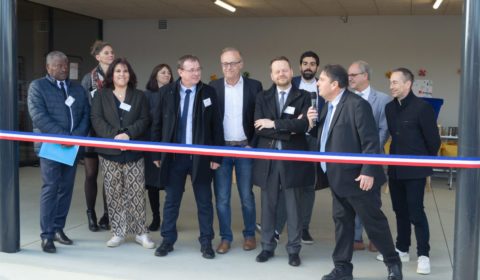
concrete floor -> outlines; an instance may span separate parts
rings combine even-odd
[[[184,198],[178,225],[179,231],[179,239],[175,246],[175,250],[166,257],[153,257],[154,250],[145,249],[131,240],[117,248],[107,248],[105,242],[111,237],[110,233],[104,231],[95,233],[88,231],[83,190],[84,167],[79,165],[73,200],[65,231],[74,242],[73,246],[57,245],[57,254],[46,254],[41,251],[39,233],[39,194],[41,183],[39,168],[25,167],[20,170],[21,251],[13,254],[0,253],[0,280],[7,279],[164,279],[260,279],[264,280],[271,279],[319,279],[333,268],[331,257],[334,244],[334,227],[331,215],[331,197],[329,189],[317,192],[311,232],[315,240],[314,245],[304,245],[301,252],[302,264],[299,268],[288,266],[288,258],[284,248],[286,238],[282,236],[274,258],[266,263],[255,263],[255,257],[260,251],[260,245],[256,250],[248,252],[241,249],[242,221],[237,192],[233,192],[232,201],[234,239],[233,248],[228,254],[218,255],[212,260],[203,259],[199,251],[196,209],[191,188],[187,188]],[[455,191],[449,190],[446,184],[447,180],[442,178],[433,178],[433,191],[425,193],[425,206],[430,225],[432,274],[425,276],[416,274],[415,237],[410,251],[411,261],[404,264],[404,279],[452,279],[452,268],[455,196]],[[354,252],[354,279],[386,279],[386,267],[375,259],[376,254],[366,251]],[[389,195],[382,192],[383,209],[389,220],[392,231],[396,236],[395,222]],[[158,232],[154,232],[150,234],[158,245],[161,240]],[[259,217],[259,190],[255,187]],[[102,210],[97,200],[97,212],[101,216]],[[219,241],[218,236],[214,242],[215,247]],[[218,234],[218,226],[215,220],[215,229]]]

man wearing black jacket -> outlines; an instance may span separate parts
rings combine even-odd
[[[353,267],[352,262],[354,235],[354,221],[356,213],[362,220],[367,233],[380,252],[385,255],[385,264],[388,269],[388,280],[402,280],[402,276],[400,259],[394,247],[387,218],[381,210],[381,200],[377,192],[386,180],[382,167],[378,165],[320,162],[318,169],[318,182],[330,187],[333,199],[332,208],[332,214],[335,224],[335,234],[336,244],[332,256],[335,268],[328,274],[323,276],[321,280],[353,280]],[[371,107],[367,101],[348,90],[348,73],[341,65],[326,65],[320,75],[318,81],[319,93],[327,102],[319,114],[311,107],[308,112],[309,124],[314,128],[310,131],[311,135],[317,136],[317,151],[336,153],[379,154],[380,150],[378,132],[374,119]],[[313,122],[318,117],[319,125],[313,127]]]
[[[299,253],[301,248],[302,216],[301,200],[304,188],[314,184],[314,164],[307,162],[268,160],[254,160],[254,184],[261,187],[261,221],[262,225],[261,236],[262,251],[256,258],[257,262],[266,262],[273,256],[277,243],[274,238],[276,215],[279,195],[283,192],[285,199],[285,207],[287,215],[288,242],[286,246],[289,257],[289,264],[296,267],[301,263]],[[271,78],[274,83],[270,89],[257,95],[255,110],[255,126],[258,137],[258,148],[282,150],[309,150],[305,134],[308,127],[308,122],[306,118],[306,113],[311,104],[310,96],[307,92],[293,87],[291,83],[293,72],[287,57],[279,57],[272,60],[271,65]]]
[[[224,141],[222,125],[219,115],[217,99],[214,89],[200,81],[201,75],[201,66],[198,58],[191,55],[185,55],[180,58],[177,66],[180,79],[161,88],[161,97],[157,106],[156,113],[153,117],[152,134],[152,140],[171,143],[223,146]],[[164,205],[163,222],[161,227],[162,243],[155,252],[155,256],[164,256],[173,250],[173,245],[177,239],[176,223],[179,215],[179,210],[185,186],[186,176],[190,174],[199,217],[201,253],[204,258],[210,259],[215,257],[211,242],[214,236],[213,225],[213,209],[211,183],[214,171],[219,168],[221,161],[219,157],[184,154],[161,153],[156,156],[155,165],[160,168],[162,179],[165,184],[166,197]]]
[[[434,115],[434,111],[430,104],[415,96],[411,89],[414,78],[412,73],[408,69],[398,68],[392,72],[390,79],[390,89],[394,100],[387,104],[385,110],[389,132],[393,138],[390,147],[390,154],[413,155],[423,155],[436,156],[440,146],[440,138]],[[417,274],[430,274],[429,245],[429,227],[423,204],[426,178],[433,173],[432,167],[389,166],[388,170],[389,180],[389,186],[393,209],[395,213],[397,222],[397,236],[396,247],[403,261],[409,261],[408,251],[410,246],[411,224],[413,224],[417,241],[417,253],[418,257]]]
[[[215,89],[218,98],[220,117],[223,122],[225,146],[248,148],[255,147],[254,116],[256,94],[262,91],[262,86],[259,81],[240,76],[243,65],[243,60],[239,51],[234,48],[225,48],[220,56],[221,66],[225,77],[213,81],[209,84]],[[241,203],[244,226],[243,235],[244,239],[243,250],[252,250],[256,248],[255,229],[256,214],[255,199],[252,189],[252,168],[253,160],[248,158],[240,158],[224,157],[220,168],[215,171],[214,185],[216,206],[219,223],[221,241],[216,250],[217,253],[223,254],[229,251],[233,237],[231,226],[231,205],[232,173],[235,166],[237,186]]]

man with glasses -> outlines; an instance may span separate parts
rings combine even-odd
[[[201,66],[198,58],[191,55],[185,55],[180,58],[177,66],[179,78],[175,83],[171,83],[161,88],[160,93],[161,97],[156,107],[152,128],[152,141],[174,143],[193,145],[210,145],[221,146],[224,142],[222,124],[219,115],[217,97],[213,88],[201,82]],[[166,193],[161,230],[162,242],[155,252],[155,256],[165,256],[172,251],[178,235],[176,225],[179,214],[179,209],[185,188],[186,176],[190,175],[197,206],[200,235],[201,253],[204,258],[211,259],[215,257],[211,242],[214,236],[213,225],[213,209],[211,183],[215,170],[219,168],[222,160],[220,157],[184,154],[158,153],[154,158],[154,163],[160,170]]]
[[[221,53],[220,60],[224,77],[209,83],[216,91],[219,106],[220,118],[223,122],[225,146],[248,148],[255,146],[254,139],[254,128],[253,124],[256,94],[262,90],[262,86],[259,81],[240,76],[243,65],[243,61],[240,52],[234,48],[224,48]],[[233,239],[231,227],[231,203],[232,171],[235,166],[236,181],[241,203],[244,226],[243,234],[244,238],[243,249],[248,251],[256,248],[255,230],[256,212],[254,195],[252,189],[252,159],[225,157],[222,162],[220,168],[215,171],[214,186],[217,214],[219,222],[221,241],[216,250],[220,254],[228,253]]]
[[[361,61],[356,61],[351,64],[348,70],[349,86],[352,91],[367,101],[368,101],[371,106],[374,116],[375,123],[379,134],[380,148],[382,152],[385,144],[389,136],[386,118],[385,115],[385,107],[387,103],[391,101],[390,97],[384,93],[376,90],[370,86],[371,73],[371,69],[368,63],[360,60]],[[355,225],[354,250],[364,250],[365,247],[362,236],[363,230],[363,225],[358,215],[355,217]],[[377,250],[374,244],[370,241],[368,248],[370,252],[376,252]],[[380,191],[378,191],[378,195],[380,196]]]

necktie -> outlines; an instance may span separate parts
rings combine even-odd
[[[63,81],[62,81],[58,84],[60,84],[60,88],[62,91],[64,95],[65,101],[68,97],[68,95],[66,91],[65,86]]]
[[[70,124],[70,131],[74,130],[73,129],[73,115],[70,107],[66,104],[65,108],[68,120],[68,121]],[[64,98],[66,101],[68,97],[67,91],[66,93],[65,83],[62,81],[59,82],[59,83],[61,91],[63,92]]]
[[[282,91],[278,94],[280,94],[279,103],[279,113],[281,117],[282,112],[285,102],[285,96],[286,92]]]
[[[279,91],[280,97],[278,102],[279,108],[279,118],[281,118],[282,112],[285,102],[285,96],[286,92],[282,91],[280,93]],[[280,150],[282,149],[282,145],[281,140],[277,140],[276,143],[276,147],[279,151]]]
[[[192,91],[188,88],[185,92],[184,102],[183,105],[183,109],[181,113],[180,120],[179,130],[177,134],[177,142],[184,144],[186,144],[186,131],[188,115],[189,106],[190,94]]]
[[[327,141],[330,123],[331,116],[333,111],[333,105],[330,103],[328,103],[328,109],[323,128],[321,136],[320,148],[320,152],[325,152],[325,146]],[[327,168],[326,167],[326,162],[321,162],[321,167],[324,172],[326,172]]]

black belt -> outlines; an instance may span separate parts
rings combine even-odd
[[[228,146],[232,146],[243,147],[248,145],[248,141],[246,140],[242,140],[240,141],[225,141],[225,145]]]

